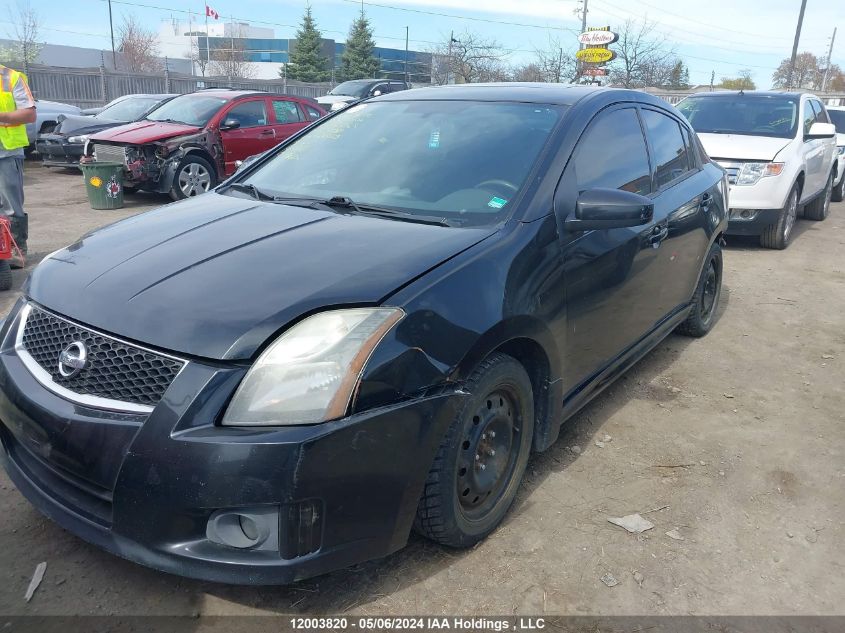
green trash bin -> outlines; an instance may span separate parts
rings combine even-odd
[[[121,209],[124,205],[124,195],[123,180],[124,164],[115,162],[92,162],[90,163],[81,163],[80,165],[85,181],[87,194],[91,208],[97,210]]]

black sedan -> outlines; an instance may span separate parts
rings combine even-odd
[[[50,133],[40,134],[36,142],[36,149],[44,164],[48,166],[59,166],[70,167],[78,165],[79,160],[83,153],[85,143],[90,136],[103,130],[141,119],[158,106],[176,96],[175,94],[136,94],[124,97],[112,102],[93,116],[71,115],[62,115],[58,124]]]
[[[319,121],[251,163],[213,191],[97,230],[38,265],[0,332],[0,454],[11,479],[32,503],[70,532],[125,558],[171,573],[231,583],[281,584],[389,554],[404,546],[412,529],[446,546],[470,547],[496,529],[514,499],[531,451],[544,451],[556,440],[562,423],[671,332],[706,335],[717,318],[722,274],[721,237],[727,225],[727,185],[722,170],[710,161],[684,118],[665,102],[637,91],[513,84],[456,86],[400,92],[363,102]]]

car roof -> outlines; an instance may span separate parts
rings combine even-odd
[[[232,99],[244,96],[266,96],[272,94],[266,91],[225,88],[205,88],[179,96],[210,95],[228,99]],[[279,96],[286,96],[290,97],[292,95],[276,95]]]
[[[671,107],[667,102],[641,91],[613,88],[568,84],[507,82],[496,83],[460,84],[412,89],[381,96],[376,100],[400,101],[405,100],[464,100],[487,101],[506,101],[563,105],[573,105],[583,99],[591,96],[604,95],[610,98],[615,97],[620,100],[659,104],[665,107]]]
[[[776,96],[798,98],[804,95],[809,96],[815,96],[809,93],[779,91],[749,90],[745,91],[721,90],[716,91],[695,93],[688,96],[697,98],[702,97],[709,98],[734,97],[739,95],[750,96],[763,96],[772,97]]]

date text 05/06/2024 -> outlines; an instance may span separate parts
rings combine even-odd
[[[545,618],[517,617],[486,618],[482,617],[413,617],[362,617],[358,618],[338,617],[296,617],[289,619],[292,630],[347,630],[351,629],[364,630],[445,630],[468,631],[488,631],[499,632],[512,630],[519,631],[542,630],[546,625]]]

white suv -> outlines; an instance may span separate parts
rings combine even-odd
[[[832,200],[836,202],[845,200],[845,106],[828,106],[826,107],[829,118],[836,128],[837,136],[837,168],[832,195]]]
[[[693,94],[676,106],[688,118],[709,155],[726,170],[730,186],[730,221],[727,234],[744,235],[759,235],[763,247],[782,249],[788,245],[796,219],[803,208],[803,217],[823,221],[827,216],[834,182],[837,178],[835,129],[821,101],[811,94],[775,92],[725,92]]]

